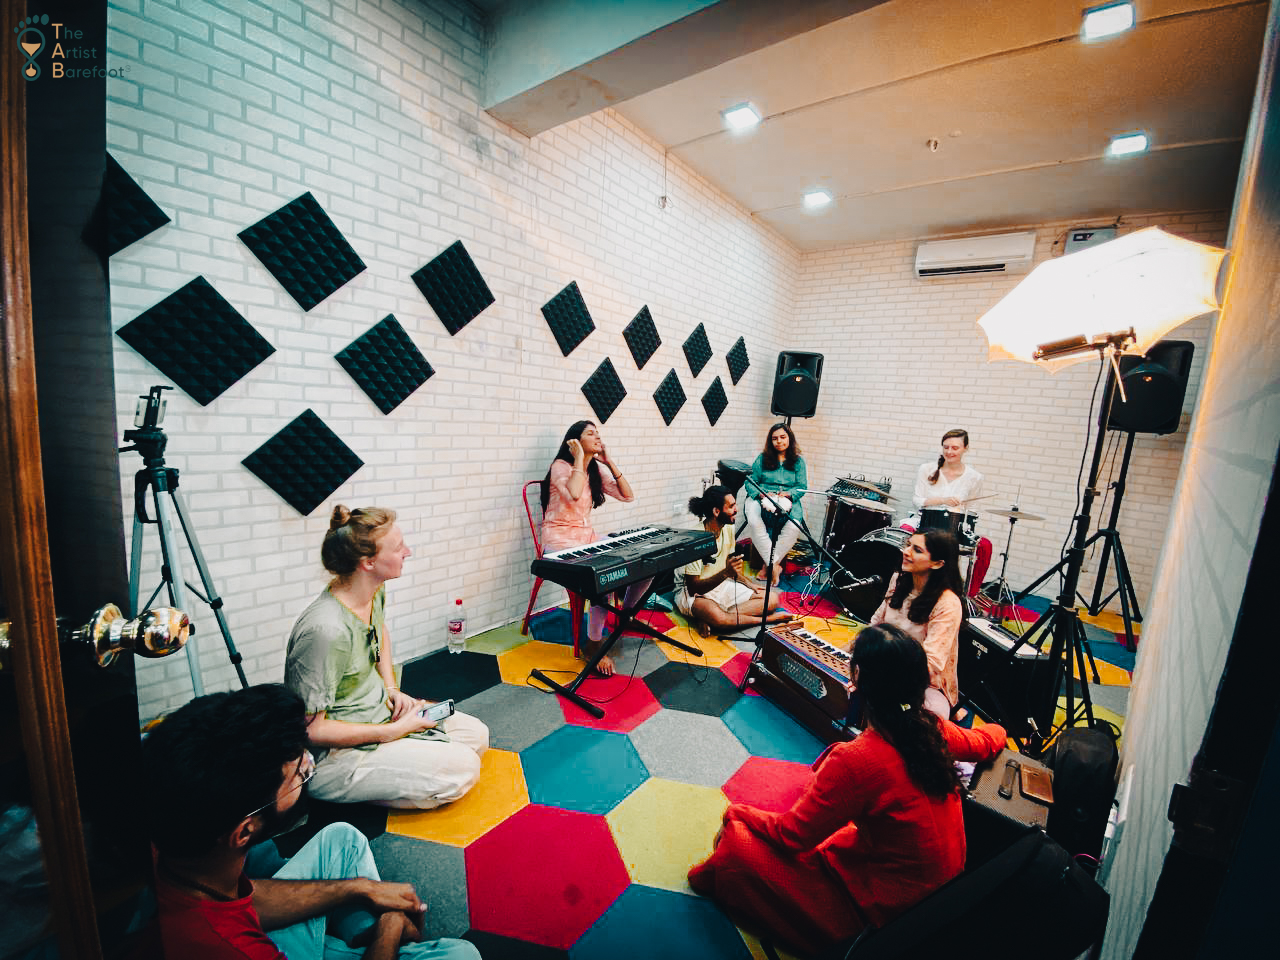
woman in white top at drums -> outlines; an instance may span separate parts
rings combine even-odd
[[[918,468],[912,500],[915,512],[900,524],[905,529],[916,531],[920,525],[922,508],[939,507],[965,512],[966,502],[981,497],[983,478],[981,473],[964,463],[963,459],[969,447],[969,435],[965,429],[951,429],[942,436],[941,451],[936,463],[926,462]],[[983,536],[976,545],[969,594],[974,596],[980,589],[989,566],[992,550],[991,542]]]
[[[900,570],[891,580],[883,602],[871,617],[870,626],[886,623],[899,628],[923,646],[928,662],[930,685],[924,697],[924,708],[947,720],[959,698],[957,673],[959,644],[958,634],[964,614],[960,597],[963,587],[959,571],[957,542],[950,532],[932,529],[912,534],[903,546]]]

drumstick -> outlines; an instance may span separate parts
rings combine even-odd
[[[987,499],[997,496],[993,494],[991,495],[987,495],[961,500],[959,503],[966,504],[979,501],[980,500]]]

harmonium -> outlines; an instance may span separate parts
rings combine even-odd
[[[850,704],[852,689],[850,677],[850,653],[823,640],[799,624],[779,624],[767,630],[747,675],[747,684],[754,690],[777,704],[824,742],[831,743],[853,739],[861,731],[850,722]]]

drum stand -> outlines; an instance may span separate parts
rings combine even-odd
[[[998,578],[990,584],[990,588],[981,591],[988,603],[993,605],[995,609],[993,620],[998,623],[1004,619],[1002,614],[1005,607],[1016,608],[1015,595],[1006,577],[1007,565],[1010,553],[1014,527],[1019,518],[1008,517],[1010,526],[1005,549],[1001,554],[1002,562]],[[1017,634],[1020,635],[1025,631],[1021,619],[1015,618],[1018,624]],[[1013,509],[1017,511],[1017,504],[1013,504]]]

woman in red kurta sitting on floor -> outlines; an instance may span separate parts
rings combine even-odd
[[[816,954],[858,933],[867,922],[882,926],[961,872],[966,854],[956,760],[979,761],[996,755],[1004,745],[1007,733],[995,724],[966,731],[922,709],[929,674],[923,647],[893,626],[866,627],[858,636],[853,653],[852,678],[864,704],[864,732],[854,740],[833,745],[814,763],[814,774],[802,797],[785,813],[769,813],[739,802],[728,807],[711,856],[688,873],[692,889],[716,901],[740,926],[766,933],[790,949]]]

